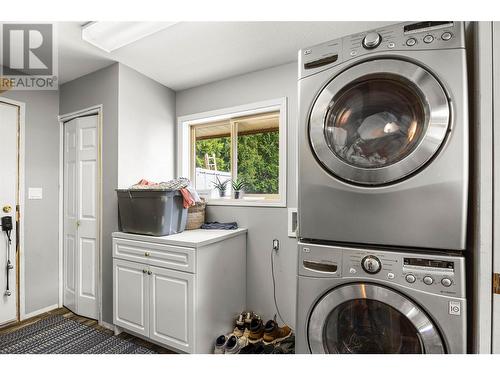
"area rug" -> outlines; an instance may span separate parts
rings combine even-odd
[[[148,349],[131,342],[87,326],[76,321],[56,315],[47,318],[8,334],[0,335],[0,353],[5,354],[154,354],[154,352]]]

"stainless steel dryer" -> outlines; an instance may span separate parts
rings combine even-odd
[[[398,24],[332,41],[301,50],[299,56],[299,236],[304,239],[438,249],[465,250],[468,183],[468,112],[465,43],[463,22],[441,22],[423,22]]]
[[[399,252],[337,247],[299,243],[299,261],[296,332],[296,353],[322,353],[359,354],[363,353],[396,354],[425,354],[466,353],[466,312],[464,258],[460,256]]]

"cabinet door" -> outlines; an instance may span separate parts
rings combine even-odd
[[[149,279],[147,266],[137,263],[114,259],[113,264],[113,275],[114,281],[113,296],[114,300],[113,307],[113,323],[118,326],[140,334],[147,337],[149,333],[149,308],[150,304],[149,297]]]
[[[194,279],[194,275],[188,273],[155,267],[150,267],[152,274],[150,277],[150,338],[159,342],[186,352],[190,353],[194,351],[193,345],[194,315],[194,295],[193,291]]]

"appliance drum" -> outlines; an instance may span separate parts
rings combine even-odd
[[[349,182],[365,185],[380,185],[397,181],[421,169],[438,151],[446,136],[449,125],[450,114],[448,100],[445,92],[434,76],[420,66],[406,61],[385,59],[361,63],[342,72],[326,85],[314,103],[310,116],[309,127],[309,136],[312,149],[323,166],[332,174]]]

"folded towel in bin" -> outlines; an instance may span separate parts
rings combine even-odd
[[[238,229],[238,226],[236,222],[223,223],[215,222],[210,222],[203,224],[200,229],[218,229],[231,230]]]

